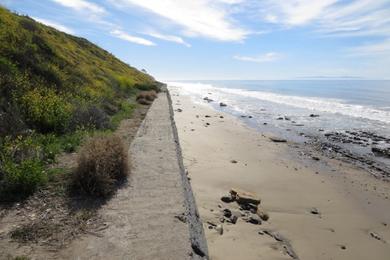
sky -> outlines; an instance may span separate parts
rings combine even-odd
[[[70,34],[85,38],[105,49],[132,66],[146,70],[159,80],[262,79],[310,79],[314,78],[329,79],[390,79],[390,0],[0,0],[0,4],[17,13],[28,15],[38,21]]]

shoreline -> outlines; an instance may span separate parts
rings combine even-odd
[[[184,164],[188,172],[206,234],[211,259],[257,259],[261,257],[268,259],[291,259],[286,244],[301,259],[366,259],[373,256],[377,259],[385,259],[390,253],[390,231],[388,225],[390,221],[390,212],[388,183],[377,179],[355,166],[337,159],[330,159],[313,151],[309,153],[295,143],[274,143],[269,140],[269,136],[260,133],[243,124],[240,120],[229,115],[192,102],[189,97],[182,96],[175,90],[171,90],[176,122],[183,151]],[[226,208],[239,211],[236,205],[223,203],[220,198],[228,193],[232,186],[257,193],[262,199],[262,205],[270,215],[270,221],[263,221],[262,225],[254,225],[239,219],[237,224],[220,223],[221,211]],[[282,242],[268,235],[258,235],[265,230],[271,230],[283,237]],[[221,236],[207,222],[224,225],[224,232]],[[316,208],[319,214],[310,213],[312,208]],[[234,159],[238,163],[230,163]],[[319,158],[314,160],[311,155]],[[372,237],[378,235],[377,239]]]

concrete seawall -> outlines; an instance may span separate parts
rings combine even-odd
[[[87,235],[73,242],[70,247],[62,252],[61,256],[68,259],[177,259],[208,259],[207,245],[191,188],[184,169],[178,137],[173,115],[171,101],[168,91],[160,92],[158,97],[154,102],[139,129],[137,135],[133,141],[129,150],[129,157],[131,165],[131,172],[128,183],[118,191],[116,195],[105,205],[101,208],[100,212],[108,228],[102,231],[99,236]]]

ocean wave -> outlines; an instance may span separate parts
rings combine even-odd
[[[251,91],[243,89],[232,88],[216,87],[210,84],[200,83],[169,82],[168,85],[180,88],[182,94],[201,96],[199,97],[206,96],[212,93],[213,97],[216,97],[220,100],[234,100],[235,95],[261,100],[308,110],[315,112],[321,112],[345,115],[347,116],[379,121],[386,123],[390,123],[390,112],[372,107],[354,104],[349,104],[344,101],[346,100],[315,97],[307,97],[287,95],[283,95],[270,92],[256,91]]]

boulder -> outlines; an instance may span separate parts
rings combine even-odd
[[[233,187],[230,191],[231,196],[240,204],[250,204],[259,205],[261,201],[262,200],[253,193],[249,192],[234,188]]]
[[[269,214],[267,212],[260,208],[258,208],[257,213],[258,216],[264,221],[268,221],[269,217]]]
[[[257,225],[260,225],[261,223],[262,222],[260,217],[256,214],[250,214],[247,222]]]

